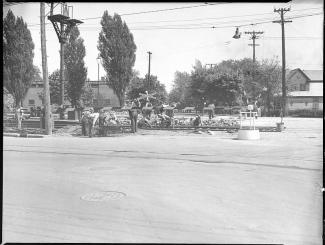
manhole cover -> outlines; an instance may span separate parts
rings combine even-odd
[[[126,194],[122,192],[110,191],[106,191],[102,192],[99,192],[87,194],[81,197],[82,200],[89,201],[99,201],[97,202],[103,201],[107,201],[119,199],[125,196],[126,196]]]
[[[100,171],[113,170],[116,168],[114,167],[93,167],[89,168],[89,170],[94,171]]]
[[[307,138],[317,138],[313,136],[308,136],[310,137],[304,137]]]

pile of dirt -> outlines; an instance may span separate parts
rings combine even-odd
[[[63,128],[53,130],[53,136],[81,136],[81,126],[79,125],[68,125],[68,126],[61,127]]]

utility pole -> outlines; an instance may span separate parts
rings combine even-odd
[[[61,41],[63,42],[60,42],[60,105],[64,106],[64,80],[65,82],[64,75],[64,53],[65,41]],[[62,33],[64,26],[63,25],[61,22],[60,27]]]
[[[149,64],[148,69],[148,85],[150,89],[151,87],[150,76],[150,72],[151,58],[151,54],[153,54],[149,51],[147,52],[149,55],[149,62],[148,66]]]
[[[281,20],[273,21],[273,23],[279,23],[281,24],[282,34],[282,115],[285,116],[287,115],[287,104],[286,85],[286,74],[285,67],[286,69],[285,54],[285,37],[284,24],[288,22],[293,22],[290,20],[284,20],[284,14],[288,11],[290,11],[290,8],[282,8],[278,9],[274,9],[274,12],[276,12],[280,14]]]
[[[248,44],[249,46],[253,46],[253,61],[255,64],[255,46],[259,46],[260,45],[255,43],[255,39],[257,39],[260,37],[257,35],[265,33],[261,31],[255,32],[257,31],[253,31],[251,32],[245,32],[245,34],[249,34],[252,36],[249,38],[253,40],[253,44]]]
[[[46,43],[45,22],[45,3],[41,1],[40,6],[40,12],[41,32],[41,41],[42,61],[42,65],[44,89],[44,97],[45,117],[45,134],[47,135],[51,135],[52,133],[52,121],[50,103],[50,93],[49,89],[48,72],[47,62]]]
[[[74,19],[70,19],[69,14],[69,7],[66,3],[62,2],[60,2],[61,6],[61,13],[59,14],[55,14],[53,13],[54,7],[54,3],[51,3],[51,7],[50,14],[48,18],[52,23],[60,43],[60,103],[63,108],[64,102],[64,44],[67,42],[71,29],[79,24],[83,23],[82,21]],[[63,115],[61,113],[61,120]],[[60,23],[60,28],[59,26]]]

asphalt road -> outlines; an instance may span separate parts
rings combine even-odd
[[[322,119],[294,119],[286,121],[287,131],[279,133],[261,133],[261,141],[244,141],[236,140],[236,135],[217,131],[215,135],[157,131],[114,137],[89,138],[85,137],[16,138],[4,137],[3,156],[3,242],[126,242],[185,243],[272,243],[295,244],[322,244],[322,166],[323,136]]]

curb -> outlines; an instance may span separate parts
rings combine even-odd
[[[3,133],[3,136],[10,137],[15,137],[30,138],[41,138],[48,137],[48,135],[31,134],[26,134],[12,133]]]

